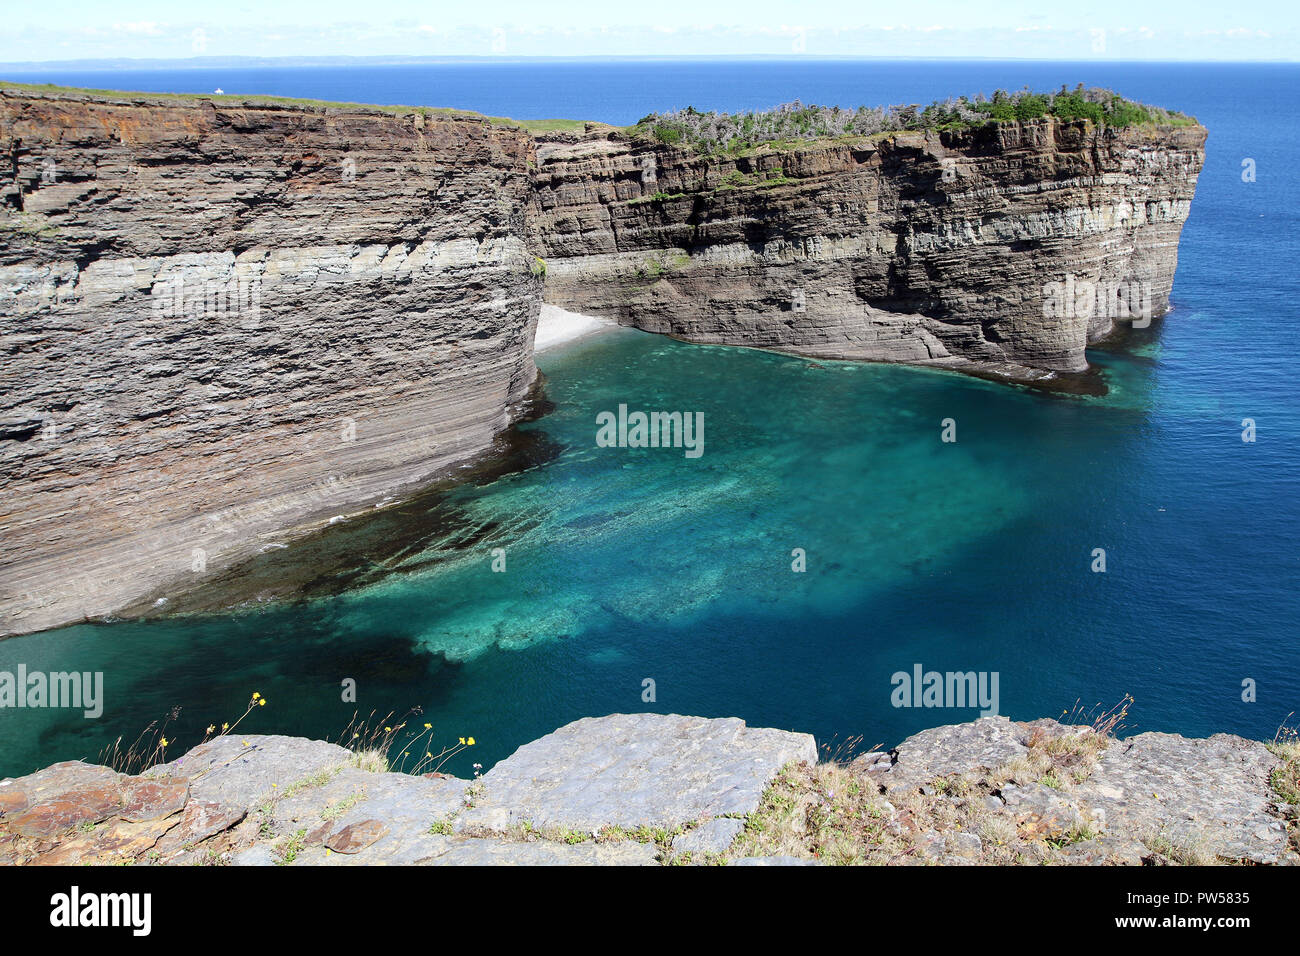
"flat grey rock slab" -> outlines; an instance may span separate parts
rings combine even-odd
[[[1277,864],[1286,852],[1287,840],[1284,824],[1268,811],[1278,798],[1271,789],[1271,773],[1280,761],[1261,743],[1222,733],[1206,739],[1191,739],[1163,733],[1146,733],[1108,745],[1091,776],[1071,794],[1103,815],[1105,831],[1111,833],[1121,830],[1132,836],[1162,835],[1173,843],[1196,846],[1227,859]]]
[[[307,831],[312,844],[321,843],[347,826],[370,820],[381,820],[389,831],[373,844],[353,855],[356,861],[377,864],[408,864],[418,862],[431,854],[430,829],[434,823],[447,821],[464,806],[464,793],[470,782],[459,777],[427,778],[394,772],[375,773],[349,767],[341,770],[320,785],[304,787],[275,803],[270,817],[278,834]]]
[[[687,853],[698,854],[721,853],[728,849],[738,834],[744,830],[745,820],[732,818],[720,818],[708,821],[696,828],[674,838],[672,848],[675,853]]]
[[[292,828],[317,825],[322,822],[335,822],[339,827],[377,817],[394,826],[412,825],[427,830],[433,823],[448,819],[464,806],[464,792],[470,781],[450,777],[432,779],[394,772],[376,773],[346,766],[319,785],[305,786],[277,800],[272,811],[272,818],[277,827]]]
[[[229,806],[251,808],[263,803],[296,782],[351,761],[353,754],[345,748],[322,741],[275,735],[231,735],[216,738],[193,749],[177,760],[149,769],[146,776],[186,778],[190,780],[190,797]]]
[[[1004,785],[1000,791],[1004,806],[991,810],[1012,820],[1023,835],[1052,840],[1079,832],[1082,828],[1100,820],[1097,814],[1086,807],[1075,794],[1059,791],[1037,782],[1022,787],[1010,784]]]
[[[590,832],[608,826],[632,829],[643,825],[670,829],[694,820],[729,815],[745,815],[757,810],[763,791],[782,766],[790,762],[817,762],[816,744],[811,735],[748,727],[738,718],[715,719],[642,713],[581,719],[521,748],[479,780],[483,791],[457,820],[460,828],[501,831],[528,821],[539,828],[554,827]]]
[[[1122,837],[1101,836],[1095,839],[1081,842],[1068,846],[1061,852],[1059,862],[1070,865],[1119,865],[1142,866],[1145,858],[1152,852],[1139,841]]]
[[[355,854],[328,852],[324,846],[309,847],[300,852],[293,866],[367,866],[380,865],[493,866],[659,866],[658,848],[653,844],[630,841],[603,843],[588,842],[571,845],[549,840],[515,841],[491,837],[469,838],[433,834],[411,835],[394,847],[382,848],[383,840]],[[276,862],[269,849],[259,846],[238,855],[231,861],[242,865],[270,864]]]
[[[591,842],[572,845],[551,841],[516,842],[491,838],[479,838],[458,841],[445,853],[425,861],[428,865],[447,866],[511,865],[534,866],[658,866],[658,850],[654,845],[629,841],[599,844]]]
[[[962,773],[993,770],[1013,759],[1027,754],[1026,738],[1038,728],[1049,734],[1069,733],[1080,729],[1063,726],[1051,721],[1041,721],[1031,725],[1014,723],[1004,716],[982,717],[970,723],[948,725],[926,730],[907,738],[891,752],[895,762],[884,770],[876,754],[866,755],[870,764],[859,765],[859,769],[871,769],[874,778],[886,791],[911,790],[938,778]]]
[[[237,866],[270,866],[275,865],[277,861],[270,847],[262,845],[258,845],[245,849],[234,854],[230,860],[230,865]]]
[[[405,866],[425,864],[448,852],[453,846],[453,838],[444,835],[407,833],[401,840],[388,843],[389,837],[385,837],[373,845],[357,853],[348,854],[329,851],[322,845],[311,846],[303,850],[295,861],[295,866],[381,866],[392,865]]]
[[[771,856],[758,856],[744,857],[730,861],[728,866],[817,866],[822,864],[817,860],[784,855],[773,855]]]
[[[428,779],[397,773],[367,774],[363,771],[344,771],[344,774],[356,773],[352,778],[363,790],[365,797],[337,818],[340,826],[371,818],[380,818],[394,827],[413,826],[426,830],[435,822],[446,821],[464,806],[464,795],[470,781],[456,778]]]

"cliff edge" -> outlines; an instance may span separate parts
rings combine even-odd
[[[80,762],[61,763],[26,777],[0,781],[0,863],[57,865],[126,863],[223,865],[478,864],[615,865],[695,864],[768,865],[885,863],[894,865],[1251,863],[1295,865],[1300,859],[1300,754],[1293,743],[1270,746],[1221,733],[1204,740],[1150,732],[1120,741],[1090,726],[990,718],[923,731],[892,749],[846,762],[820,761],[811,735],[747,727],[742,720],[623,713],[578,721],[534,741],[475,780],[386,772],[375,756],[319,741],[277,736],[216,737],[179,758],[132,777]]]

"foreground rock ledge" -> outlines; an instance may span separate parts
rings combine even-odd
[[[788,865],[855,860],[909,864],[998,862],[988,834],[1006,833],[1018,861],[1059,863],[1296,862],[1296,813],[1274,786],[1277,773],[1294,773],[1294,756],[1279,756],[1262,744],[1223,734],[1202,741],[1149,732],[1123,741],[1100,737],[1088,727],[992,718],[923,731],[887,753],[866,754],[849,764],[818,764],[816,742],[806,734],[748,727],[739,719],[646,714],[581,719],[525,746],[477,780],[373,771],[373,762],[335,744],[281,736],[220,737],[135,777],[73,760],[0,784],[0,863],[50,865],[96,864],[337,865],[652,865],[670,863]],[[842,828],[862,845],[832,852],[809,838],[807,822],[819,817],[833,830],[836,814],[879,821],[880,840],[860,840],[861,829]],[[872,814],[856,814],[843,799],[872,800]],[[941,820],[965,820],[944,831]]]

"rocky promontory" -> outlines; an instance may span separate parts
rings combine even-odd
[[[583,133],[541,134],[472,113],[259,99],[101,93],[0,85],[0,393],[0,637],[154,607],[323,525],[365,512],[485,454],[523,411],[536,378],[534,339],[543,294],[551,304],[696,342],[762,347],[814,356],[933,364],[1013,380],[1038,382],[1087,367],[1083,350],[1115,324],[1097,289],[1166,310],[1180,236],[1203,159],[1204,129],[1194,124],[1114,127],[1052,116],[966,128],[770,144],[718,157],[592,124]],[[1055,311],[1043,307],[1052,283],[1065,290]]]
[[[435,865],[884,864],[888,865],[1300,863],[1300,754],[1294,743],[1267,745],[1224,734],[1201,740],[1153,732],[1119,740],[1093,726],[990,718],[923,731],[888,751],[822,762],[811,735],[748,727],[740,720],[645,714],[581,719],[535,741],[475,779],[390,772],[380,756],[319,741],[273,736],[220,736],[171,761],[132,776],[81,762],[64,762],[23,778],[0,780],[0,862],[11,864],[298,865],[407,864]]]
[[[1049,117],[956,130],[904,131],[867,137],[772,144],[735,155],[709,155],[604,129],[539,137],[531,239],[546,260],[548,302],[693,342],[761,347],[810,356],[934,365],[1029,381],[1087,368],[1085,348],[1111,332],[1117,321],[1146,321],[1167,311],[1181,233],[1204,159],[1205,129],[1197,125],[1115,128]],[[1105,294],[1062,295],[1069,289]],[[1050,289],[1064,300],[1056,309]]]

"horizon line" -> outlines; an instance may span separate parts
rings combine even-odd
[[[448,63],[503,64],[526,62],[610,62],[677,61],[715,62],[724,61],[801,62],[809,61],[896,62],[938,61],[949,62],[1033,62],[1103,64],[1187,64],[1300,65],[1300,58],[1261,58],[1257,59],[1197,58],[1140,59],[1136,58],[1078,58],[990,56],[896,56],[833,54],[729,54],[513,55],[491,54],[330,54],[274,56],[232,54],[213,56],[163,58],[155,57],[90,57],[62,60],[0,61],[0,70],[26,72],[81,68],[104,70],[157,69],[199,69],[218,66],[253,65],[291,67],[329,64],[347,65],[338,61],[392,65]]]

